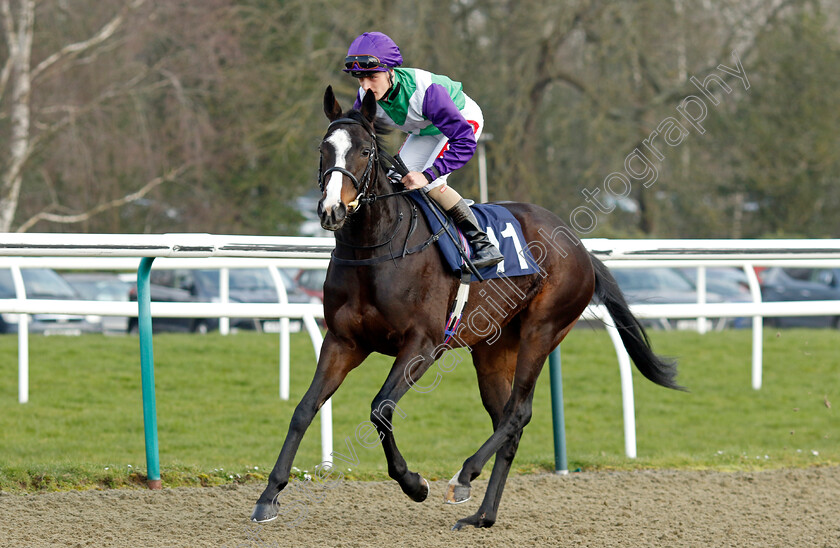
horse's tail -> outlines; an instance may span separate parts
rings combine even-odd
[[[666,387],[681,390],[685,390],[674,381],[677,373],[675,360],[664,359],[658,356],[653,352],[647,334],[637,318],[632,314],[616,280],[603,263],[595,257],[590,254],[595,272],[595,294],[608,311],[614,322],[623,343],[629,355],[640,372],[648,379],[657,384]]]

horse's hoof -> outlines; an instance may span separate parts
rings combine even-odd
[[[465,486],[460,484],[457,479],[460,474],[460,470],[449,482],[447,486],[447,490],[445,494],[444,501],[447,504],[460,504],[469,501],[471,498],[470,494],[471,488],[470,486]]]
[[[251,515],[251,521],[259,523],[263,523],[272,521],[278,517],[277,505],[270,503],[257,503]]]
[[[430,488],[428,481],[418,474],[414,473],[410,473],[417,477],[419,481],[410,483],[406,482],[401,482],[400,485],[406,495],[415,502],[421,502],[425,501],[429,494]]]
[[[422,502],[426,500],[430,492],[430,486],[427,480],[421,476],[421,492],[417,497],[413,499],[416,502]]]
[[[415,502],[423,502],[429,495],[429,482],[422,476],[415,472],[409,472],[406,476],[397,480],[400,485],[400,489],[412,500]]]
[[[451,529],[452,531],[456,531],[461,530],[467,527],[469,525],[465,523],[464,522],[460,520],[454,524]]]
[[[468,527],[481,528],[489,528],[494,524],[494,520],[487,520],[485,515],[481,515],[475,514],[475,515],[464,518],[455,523],[451,529],[452,531],[461,530]]]
[[[467,502],[471,499],[469,486],[452,485],[450,484],[447,488],[444,502],[447,504],[461,504]]]

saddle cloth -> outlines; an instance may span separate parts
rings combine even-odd
[[[497,246],[506,259],[498,264],[478,270],[484,279],[519,276],[537,273],[536,262],[527,247],[528,242],[524,238],[519,221],[503,206],[488,204],[473,204],[471,208],[480,226],[485,229],[491,242]],[[466,269],[461,255],[450,237],[442,233],[437,246],[450,269],[458,276]],[[416,202],[426,219],[433,233],[437,232],[443,227],[440,221],[417,190],[407,195]],[[437,212],[448,224],[447,230],[457,238],[469,257],[473,257],[473,252],[464,236],[444,214]],[[476,281],[475,275],[471,281]]]

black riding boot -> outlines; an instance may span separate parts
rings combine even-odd
[[[495,265],[505,259],[498,249],[490,241],[486,233],[481,229],[475,216],[465,201],[461,199],[451,208],[447,212],[452,218],[454,222],[467,238],[474,249],[475,254],[472,261],[476,268],[480,269]]]

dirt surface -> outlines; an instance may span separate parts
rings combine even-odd
[[[162,491],[122,490],[19,495],[0,493],[0,546],[19,547],[250,547],[257,548],[280,546],[357,547],[563,546],[624,547],[634,546],[840,547],[840,467],[811,469],[748,473],[650,471],[578,473],[567,476],[541,475],[514,477],[508,482],[497,523],[492,529],[449,531],[455,520],[477,511],[486,483],[474,481],[473,500],[455,507],[441,504],[445,482],[434,482],[429,500],[420,504],[409,501],[392,482],[342,482],[324,494],[324,501],[294,507],[295,512],[262,526],[246,521],[262,485],[167,489]]]

